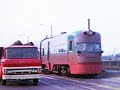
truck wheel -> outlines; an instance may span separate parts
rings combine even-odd
[[[42,73],[45,74],[46,74],[45,70],[46,68],[46,66],[42,66]]]
[[[38,79],[33,79],[33,85],[37,85],[38,83]]]
[[[6,85],[6,80],[1,80],[2,85]]]
[[[43,73],[45,74],[49,74],[49,71],[45,65],[43,68]]]

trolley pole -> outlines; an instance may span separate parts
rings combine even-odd
[[[90,19],[88,19],[88,29],[90,32]]]

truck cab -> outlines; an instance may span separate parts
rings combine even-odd
[[[33,80],[33,84],[36,85],[38,84],[38,81],[41,76],[41,61],[39,57],[38,48],[36,46],[26,45],[12,45],[10,46],[5,48],[1,47],[0,50],[1,55],[0,64],[0,77],[2,85],[6,85],[6,81],[9,80]]]

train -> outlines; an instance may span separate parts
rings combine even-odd
[[[62,32],[61,35],[56,36],[43,39],[40,43],[40,57],[42,61],[42,72],[45,73],[57,73],[63,76],[78,75],[78,74],[83,75],[88,75],[95,76],[101,73],[102,71],[102,64],[101,57],[103,52],[101,48],[101,37],[100,33],[90,30],[90,26],[88,26],[88,30],[79,30],[69,34],[65,33],[67,32]],[[90,23],[89,21],[87,22]],[[87,24],[89,25],[91,24]]]

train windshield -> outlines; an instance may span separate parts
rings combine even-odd
[[[6,51],[6,58],[10,59],[17,58],[38,58],[38,53],[37,48],[33,48],[29,47],[31,48],[26,47],[28,48],[25,48],[21,47],[23,48],[20,47],[18,48],[7,48]]]
[[[81,51],[92,52],[101,52],[101,44],[97,43],[77,43],[77,51]]]

